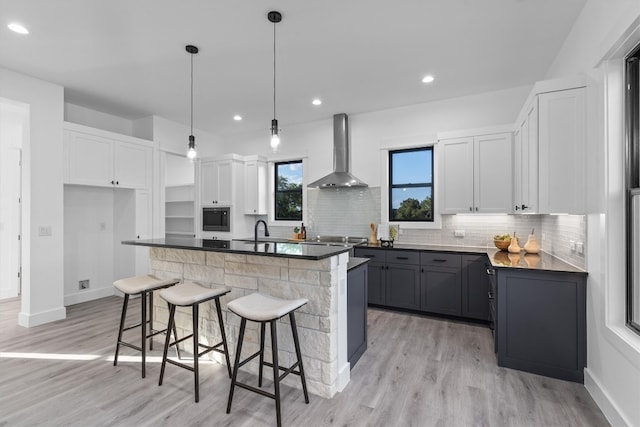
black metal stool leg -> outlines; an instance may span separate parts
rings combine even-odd
[[[174,335],[176,342],[178,339],[175,324],[174,318],[176,306],[168,303],[169,307],[169,316],[165,341],[162,361],[161,366],[161,370],[159,380],[159,386],[162,385],[165,368],[167,359],[168,349],[170,345],[171,335],[171,330],[174,330]]]
[[[296,354],[299,366],[298,366],[300,374],[304,396],[305,398],[305,403],[309,404],[309,399],[307,390],[301,353],[297,331],[297,327],[295,319],[294,312],[289,313],[290,321]]]
[[[141,342],[142,364],[142,378],[145,378],[146,374],[146,350],[147,324],[146,320],[147,316],[146,292],[142,292],[140,299],[141,301]]]
[[[125,322],[129,298],[129,294],[125,294],[124,297],[122,308],[120,324],[118,335],[116,348],[113,365],[116,366],[117,364],[118,356],[119,352],[120,344],[122,340],[122,336]]]
[[[174,320],[172,323],[167,323],[166,335],[170,335],[170,331],[173,330],[173,332],[175,340],[179,339],[178,338],[177,330],[176,325]],[[176,344],[175,347],[177,357],[180,361],[181,355],[179,347],[179,344]],[[167,303],[169,310],[170,312],[171,310],[171,304]]]
[[[149,291],[151,292],[148,292],[148,315],[149,319],[148,321],[150,334],[153,334],[153,309],[154,311],[153,302],[153,291]],[[153,350],[153,338],[152,336],[149,340],[149,350]]]
[[[277,339],[276,320],[272,320],[271,323],[272,358],[273,372],[274,392],[276,408],[277,426],[280,427],[281,425],[280,395],[279,378],[278,350]]]
[[[215,302],[217,313],[218,320],[220,329],[224,352],[228,373],[230,379],[232,376],[232,370],[229,355],[228,347],[224,325],[222,315],[221,306],[219,298],[215,298]]]
[[[246,318],[241,318],[240,330],[239,333],[236,352],[235,356],[235,360],[231,382],[229,395],[227,408],[226,413],[229,414],[231,409],[232,401],[234,392],[234,388],[237,380],[237,376],[239,368],[242,345],[243,342],[246,324]]]
[[[261,327],[260,334],[260,345],[259,368],[259,379],[258,383],[259,387],[262,387],[263,376],[264,356],[265,333],[265,322],[260,322]]]
[[[198,343],[199,339],[198,334],[198,325],[199,321],[198,316],[198,304],[193,304],[192,308],[193,340],[193,355],[194,359],[193,366],[194,375],[195,393],[195,402],[199,402],[199,368],[198,364],[199,356],[199,348]]]

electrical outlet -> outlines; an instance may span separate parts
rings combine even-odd
[[[579,241],[577,242],[576,243],[576,252],[579,254],[583,254],[584,252],[584,246],[583,242]]]
[[[576,250],[576,242],[574,240],[570,240],[569,243],[571,252],[575,252]]]
[[[52,236],[52,227],[50,226],[39,226],[38,229],[38,235],[41,236]]]
[[[84,280],[81,280],[77,283],[79,283],[79,290],[81,290],[88,289],[90,286],[90,280],[88,279]]]
[[[457,237],[465,237],[465,230],[454,230],[454,236]]]

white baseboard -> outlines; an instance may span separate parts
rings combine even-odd
[[[348,362],[343,365],[341,369],[339,369],[337,381],[337,392],[342,392],[350,380],[350,365]]]
[[[600,383],[591,373],[589,369],[584,369],[584,386],[592,397],[611,425],[617,427],[629,427],[631,425],[620,412],[614,402],[609,397],[607,392],[602,387]]]
[[[65,306],[67,306],[85,302],[114,295],[114,288],[110,286],[110,287],[101,288],[84,290],[81,292],[65,295],[64,302]]]
[[[55,321],[65,319],[66,317],[66,307],[60,307],[58,308],[38,313],[28,313],[20,312],[18,318],[18,325],[25,327],[31,327]]]

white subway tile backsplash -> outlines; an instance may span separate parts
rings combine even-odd
[[[497,234],[516,234],[520,240],[520,245],[524,246],[532,230],[542,250],[566,261],[580,268],[585,268],[586,238],[586,217],[582,215],[473,215],[442,215],[442,228],[438,230],[412,229],[407,226],[401,226],[403,233],[398,236],[398,242],[414,244],[427,244],[472,247],[493,247],[493,236]],[[377,224],[381,222],[381,187],[367,187],[354,189],[334,189],[330,190],[308,189],[307,194],[308,217],[306,224],[308,237],[319,235],[330,235],[368,237],[370,233],[369,223]],[[272,236],[289,237],[292,232],[291,227],[271,227]],[[583,243],[584,250],[582,254],[570,250],[570,240]],[[457,230],[464,230],[464,237],[456,237],[453,233]]]

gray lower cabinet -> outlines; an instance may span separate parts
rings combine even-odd
[[[348,360],[352,369],[367,348],[367,319],[368,269],[365,263],[348,271],[347,278],[347,340]]]
[[[586,274],[499,268],[496,270],[497,280],[497,333],[498,365],[560,379],[578,382],[583,382],[586,363]]]
[[[418,310],[420,306],[420,278],[419,253],[414,251],[356,248],[354,256],[370,258],[368,265],[368,302],[372,304],[391,307]]]
[[[461,315],[466,318],[488,321],[490,318],[490,281],[486,272],[487,268],[487,257],[484,255],[462,255],[462,291],[461,300],[462,304],[461,311]]]
[[[355,247],[355,256],[369,258],[368,269],[368,300],[369,304],[393,308],[400,308],[432,313],[456,316],[485,321],[489,321],[489,282],[486,272],[487,255],[446,253],[414,250],[395,249],[361,248]]]
[[[421,292],[420,309],[427,312],[459,316],[461,315],[461,284],[462,280],[461,269],[461,255],[429,252],[422,252],[420,256],[421,278],[420,284],[421,288]]]

